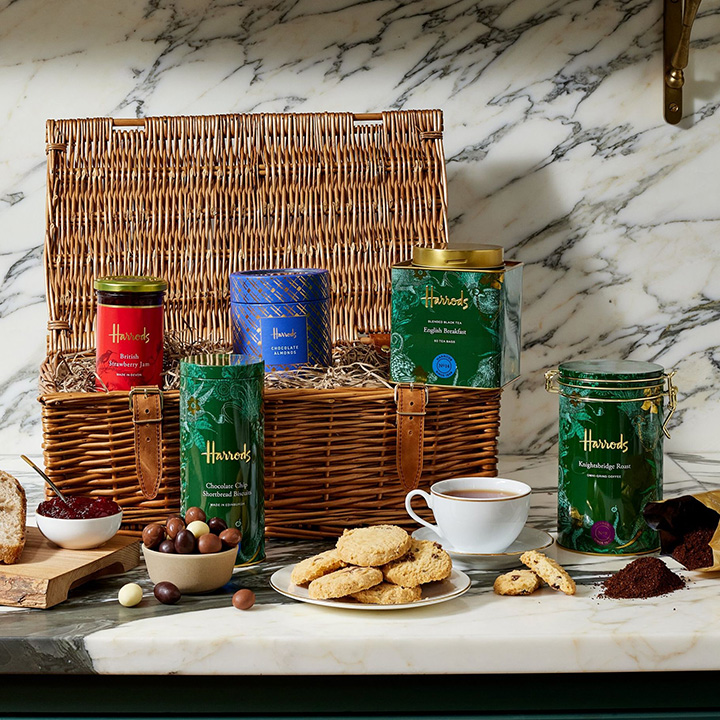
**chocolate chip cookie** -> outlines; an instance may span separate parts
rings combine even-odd
[[[533,571],[552,588],[563,592],[568,595],[573,595],[576,591],[576,585],[573,579],[569,575],[556,561],[537,551],[534,550],[523,553],[520,558],[521,562]]]
[[[291,580],[294,584],[303,586],[320,577],[341,568],[346,564],[339,558],[334,548],[303,560],[294,567],[291,574]]]
[[[382,580],[382,574],[379,569],[368,567],[345,567],[313,580],[308,587],[309,597],[315,599],[327,599],[344,597],[379,584]]]
[[[371,604],[389,605],[410,603],[421,599],[422,593],[420,586],[409,588],[396,585],[389,583],[383,582],[378,585],[362,591],[352,594],[352,597],[362,603]]]
[[[387,582],[406,587],[414,587],[427,583],[442,580],[450,576],[452,569],[452,560],[445,550],[437,543],[427,540],[412,539],[410,548],[406,555],[396,560],[389,562],[382,567],[383,577]]]
[[[337,553],[341,560],[349,565],[367,567],[383,565],[406,554],[410,547],[411,539],[407,532],[398,526],[390,525],[378,525],[369,527],[345,530],[336,545]]]
[[[496,578],[493,587],[495,593],[499,595],[507,595],[514,596],[531,594],[541,587],[542,581],[533,571],[525,569],[519,569],[503,574]]]

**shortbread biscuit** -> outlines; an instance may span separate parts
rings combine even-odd
[[[410,548],[406,555],[383,566],[382,570],[384,579],[388,582],[405,587],[415,587],[422,584],[442,580],[450,576],[452,569],[452,560],[445,550],[437,543],[429,540],[412,539]]]
[[[345,566],[345,563],[339,558],[334,548],[303,560],[294,567],[291,574],[291,581],[297,585],[305,585],[322,576],[339,569]]]
[[[420,587],[403,587],[389,583],[383,582],[378,585],[362,591],[352,594],[352,597],[362,603],[369,604],[390,605],[410,603],[420,600],[422,596],[422,592]]]
[[[499,595],[529,595],[541,587],[542,581],[532,570],[520,569],[503,574],[496,578],[493,587],[495,593]]]
[[[410,548],[411,538],[402,528],[392,525],[377,525],[369,527],[345,530],[337,542],[336,549],[341,560],[348,564],[366,567],[383,565],[404,555]]]
[[[315,579],[310,583],[308,589],[309,597],[315,599],[326,599],[343,597],[377,585],[382,581],[382,574],[379,569],[368,567],[346,567]]]
[[[533,571],[553,589],[561,591],[566,594],[571,595],[575,594],[576,590],[576,584],[566,571],[554,560],[539,552],[534,550],[523,553],[520,558],[521,562]]]

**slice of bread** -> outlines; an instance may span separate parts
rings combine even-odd
[[[25,546],[26,532],[27,503],[24,489],[14,477],[4,471],[0,471],[0,562],[7,564],[14,564],[20,557]]]

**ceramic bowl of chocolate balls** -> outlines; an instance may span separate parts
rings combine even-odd
[[[235,528],[228,528],[224,520],[217,517],[208,518],[202,508],[190,507],[184,517],[174,515],[168,518],[165,524],[153,523],[146,525],[142,532],[142,549],[149,576],[152,582],[165,588],[170,584],[181,593],[200,593],[212,591],[226,584],[231,578],[237,555],[237,547],[241,539],[241,532]]]

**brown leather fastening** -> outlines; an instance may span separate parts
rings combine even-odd
[[[397,409],[397,473],[406,492],[418,487],[423,465],[424,423],[428,395],[426,386],[398,385],[395,391],[395,397]]]
[[[157,496],[162,476],[162,395],[157,387],[137,387],[132,389],[129,396],[133,419],[136,470],[140,488],[145,498],[153,499]]]

